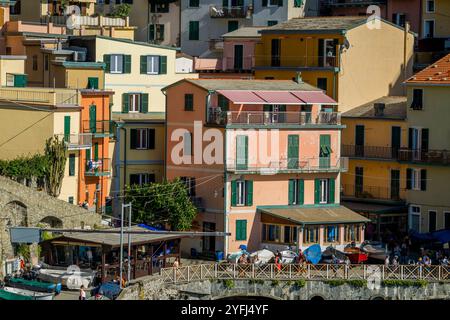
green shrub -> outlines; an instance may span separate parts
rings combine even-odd
[[[273,287],[274,287],[278,285],[279,285],[279,280],[272,280],[271,284],[272,286]]]
[[[384,286],[391,287],[395,286],[410,287],[426,287],[428,284],[429,283],[425,280],[383,280],[382,283]]]
[[[346,283],[346,280],[340,279],[332,279],[334,280],[329,280],[325,281],[325,283],[331,286],[338,287],[336,286],[340,286]]]
[[[360,288],[363,287],[367,286],[367,280],[353,279],[355,280],[347,280],[347,283],[352,286]]]
[[[294,286],[297,288],[301,288],[305,286],[306,285],[306,281],[303,279],[298,279],[300,280],[296,280],[294,283]]]
[[[235,284],[233,280],[229,279],[227,279],[223,281],[224,286],[228,289],[230,289],[234,288]]]

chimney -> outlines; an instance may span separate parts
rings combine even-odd
[[[381,117],[384,116],[385,104],[386,103],[376,103],[375,102],[374,107],[375,116]]]

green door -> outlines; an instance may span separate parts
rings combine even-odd
[[[243,45],[235,45],[234,48],[234,69],[237,70],[242,70],[243,68]]]
[[[288,164],[287,162],[288,169],[296,169],[298,168],[299,158],[299,136],[297,135],[289,135],[288,138]]]
[[[322,168],[329,168],[330,166],[331,144],[331,136],[329,135],[320,135],[320,141],[319,162],[319,167]]]
[[[70,132],[71,128],[70,127],[70,123],[71,117],[69,116],[65,116],[64,119],[64,141],[68,142],[70,137]]]
[[[95,105],[91,105],[89,109],[89,124],[90,132],[92,133],[96,133],[96,107]]]
[[[95,143],[94,146],[94,161],[96,161],[96,163],[99,159],[99,147],[98,143]]]
[[[240,135],[236,137],[236,169],[241,170],[246,170],[248,167],[248,137],[243,135]]]

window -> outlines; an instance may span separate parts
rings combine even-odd
[[[327,91],[327,78],[317,78],[317,87],[321,89],[322,90]]]
[[[49,70],[49,57],[50,56],[46,55],[44,57],[44,70],[47,71]]]
[[[329,189],[328,179],[320,179],[320,198],[319,203],[324,204],[324,203],[328,203],[328,187]]]
[[[167,74],[167,56],[162,56],[150,55],[148,56],[140,56],[140,73],[143,74]]]
[[[236,236],[235,240],[238,241],[243,241],[247,240],[247,220],[236,220]]]
[[[38,57],[37,55],[33,55],[32,60],[32,69],[35,71],[39,70],[38,69]]]
[[[234,20],[230,20],[229,22],[228,20],[228,32],[231,32],[237,30],[239,27],[239,22]]]
[[[412,108],[415,110],[422,110],[423,108],[423,90],[421,89],[414,89],[413,92],[413,99],[411,104],[411,108]]]
[[[302,7],[303,3],[303,0],[294,0],[294,7]]]
[[[419,206],[415,206],[411,205],[409,209],[409,227],[410,229],[415,231],[420,232],[420,222],[421,210]]]
[[[130,148],[133,150],[145,150],[154,149],[155,147],[155,129],[152,129],[143,128],[139,129],[131,129],[130,132]]]
[[[302,205],[304,202],[304,180],[302,179],[290,179],[289,182],[289,205]]]
[[[335,203],[335,179],[315,179],[315,204],[331,204]]]
[[[185,94],[185,103],[184,110],[187,111],[193,111],[194,99],[194,98],[193,94]]]
[[[360,238],[361,228],[359,225],[345,225],[344,230],[344,241],[347,242],[360,242]]]
[[[99,87],[99,79],[96,77],[88,77],[88,89],[98,89]]]
[[[189,0],[189,7],[193,8],[195,7],[199,7],[199,0]]]
[[[279,6],[279,7],[283,6],[283,0],[266,0],[268,1],[268,5],[266,6],[270,7],[274,7]]]
[[[282,241],[286,244],[295,244],[297,241],[297,227],[295,226],[284,226],[284,241]]]
[[[281,62],[280,63],[281,51],[281,39],[272,39],[271,42],[271,66],[274,67],[279,67]]]
[[[335,225],[329,225],[331,226],[326,226],[325,231],[326,232],[325,237],[326,242],[330,243],[339,242],[339,227]]]
[[[129,112],[140,112],[141,108],[141,95],[139,94],[130,94],[128,95],[129,103]]]
[[[434,20],[425,20],[424,27],[424,38],[434,38],[434,34],[435,22]]]
[[[406,15],[402,13],[394,13],[392,17],[392,22],[397,25],[403,27],[405,27],[406,17]]]
[[[270,26],[274,26],[274,25],[278,24],[278,21],[276,20],[268,20],[267,24],[270,28]]]
[[[237,206],[244,206],[246,202],[246,194],[245,181],[237,181]]]
[[[158,74],[159,72],[159,56],[147,56],[147,74]]]
[[[414,169],[408,168],[407,171],[407,178],[406,189],[409,190],[426,191],[427,185],[427,170],[425,169]]]
[[[17,0],[17,1],[9,6],[11,16],[12,15],[20,15],[21,13],[21,0]]]
[[[199,21],[190,21],[189,24],[189,40],[199,40]]]
[[[436,231],[436,227],[437,219],[436,221],[437,212],[433,210],[430,210],[429,213],[429,227],[428,231],[431,232],[432,232]]]
[[[132,185],[137,185],[141,186],[147,184],[156,182],[155,181],[155,174],[143,173],[139,173],[137,174],[130,174],[129,179],[130,183],[130,187]]]
[[[231,195],[231,206],[253,206],[253,181],[249,180],[233,180],[231,183],[232,194]]]
[[[449,230],[450,230],[450,212],[444,212],[444,229]]]
[[[218,95],[218,106],[221,110],[222,111],[228,111],[229,105],[229,101],[226,97],[222,95]]]
[[[307,226],[309,227],[305,227],[303,231],[303,242],[307,244],[310,243],[318,243],[319,239],[319,227],[313,226]]]
[[[151,9],[150,7],[151,13],[168,13],[169,11],[169,3],[159,3],[151,2]]]
[[[181,177],[180,180],[185,184],[187,191],[188,195],[191,197],[195,197],[196,193],[196,181],[195,177]]]
[[[75,176],[75,154],[69,154],[69,176]]]
[[[110,66],[110,73],[123,73],[123,55],[111,55]]]
[[[280,236],[281,232],[280,227],[279,225],[265,224],[263,224],[262,233],[262,240],[266,242],[280,242]]]
[[[147,113],[148,111],[148,103],[149,95],[145,93],[124,93],[122,96],[122,112],[124,113],[135,112]]]
[[[149,26],[149,40],[150,42],[155,41],[164,41],[164,32],[165,28],[164,24],[152,24],[150,25]]]
[[[426,3],[426,12],[429,13],[434,13],[435,11],[435,1],[433,0],[427,0]]]
[[[319,156],[319,167],[322,168],[329,168],[331,164],[330,159],[332,151],[331,146],[331,136],[329,135],[320,135]]]

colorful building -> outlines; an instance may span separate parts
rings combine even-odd
[[[421,15],[422,21],[422,27],[419,39],[419,47],[420,51],[426,51],[437,52],[447,50],[450,48],[450,43],[449,39],[450,35],[450,2],[443,0],[424,0],[422,3]]]
[[[429,232],[440,229],[450,229],[450,208],[449,189],[447,185],[450,174],[450,144],[449,139],[450,131],[448,123],[450,116],[450,111],[448,107],[450,95],[450,54],[443,58],[412,77],[406,81],[407,93],[408,147],[400,151],[399,160],[407,166],[406,186],[407,186],[406,198],[409,205],[409,228],[419,232]]]
[[[193,226],[195,231],[223,231],[232,234],[224,239],[208,237],[186,241],[184,251],[188,252],[191,247],[204,254],[210,254],[218,250],[226,253],[237,251],[241,245],[246,245],[250,251],[266,246],[274,250],[292,246],[303,249],[315,243],[325,247],[331,244],[340,248],[351,242],[359,243],[364,241],[363,225],[369,220],[340,205],[340,173],[346,170],[348,160],[340,156],[341,131],[344,127],[336,110],[336,102],[324,94],[321,90],[302,82],[266,80],[208,79],[184,79],[163,89],[167,96],[166,176],[169,181],[179,177],[187,186],[190,196],[200,209]]]
[[[390,96],[380,98],[346,112],[342,114],[342,124],[346,126],[342,133],[342,155],[349,158],[349,171],[342,174],[341,195],[342,204],[355,211],[369,218],[371,222],[366,229],[366,238],[379,240],[390,233],[399,234],[407,232],[406,179],[406,166],[398,162],[399,151],[403,148],[407,148],[408,132],[406,114],[406,97],[400,96]]]
[[[255,73],[255,79],[294,79],[300,71],[304,81],[326,91],[329,96],[339,102],[340,111],[346,111],[383,96],[392,95],[402,95],[404,91],[401,83],[412,74],[414,37],[413,33],[407,33],[400,27],[384,20],[374,19],[373,23],[367,24],[367,17],[317,17],[295,19],[261,30],[261,43],[256,45],[255,56],[256,60]],[[388,51],[389,59],[385,58]]]
[[[387,8],[389,0],[320,0],[321,4],[321,16],[362,16],[372,14],[372,10],[367,10],[371,6],[377,6],[379,11],[378,13],[382,19],[386,19],[387,15]]]

